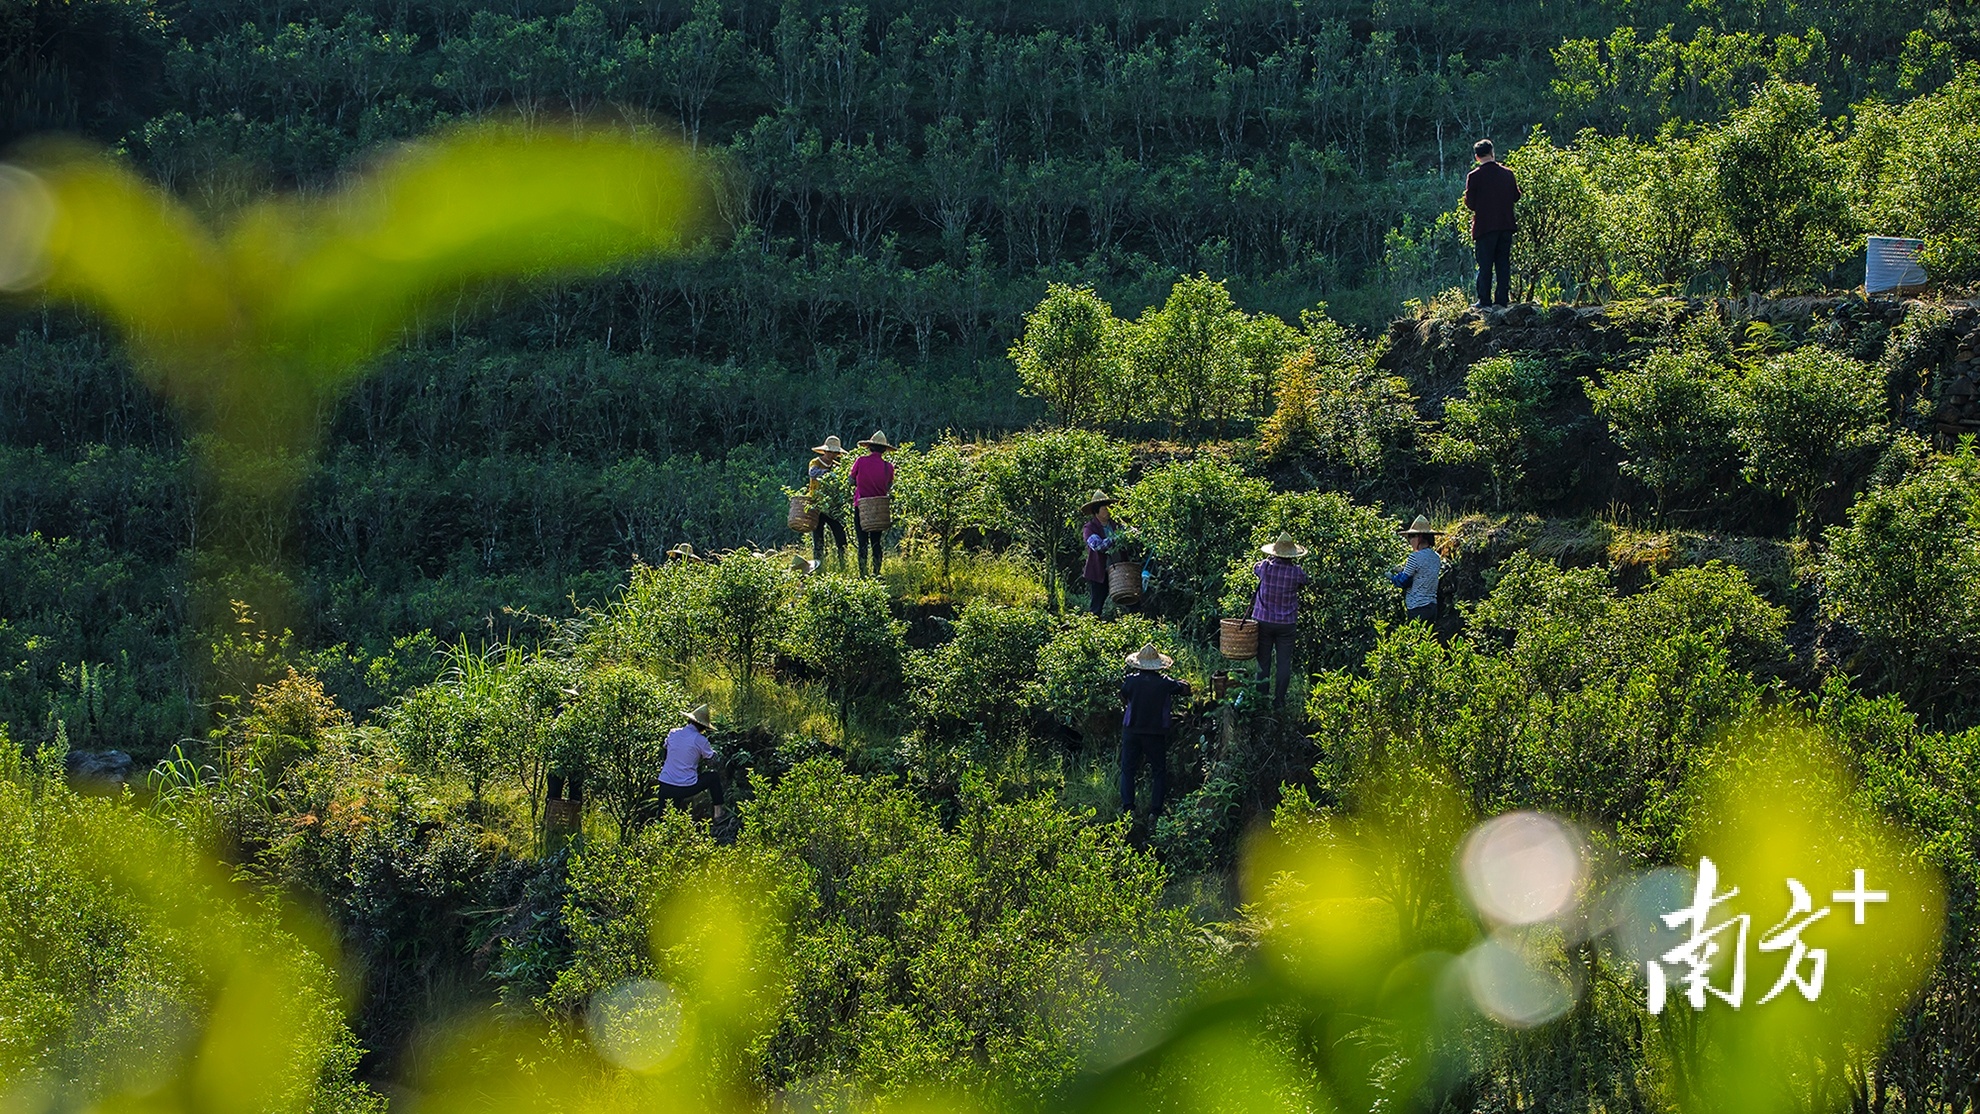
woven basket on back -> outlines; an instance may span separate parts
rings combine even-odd
[[[1142,587],[1142,565],[1137,561],[1120,561],[1108,566],[1109,597],[1115,601],[1125,603],[1132,603],[1140,599]]]
[[[800,532],[811,532],[818,524],[817,512],[810,508],[808,497],[804,495],[790,496],[788,524],[792,530]]]
[[[860,529],[868,533],[878,533],[886,531],[891,525],[891,503],[890,496],[867,496],[860,499],[857,508]]]
[[[1256,622],[1250,619],[1237,619],[1225,618],[1220,620],[1220,652],[1225,658],[1233,660],[1248,660],[1256,657],[1258,645],[1258,627]]]

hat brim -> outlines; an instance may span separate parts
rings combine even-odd
[[[878,449],[888,451],[894,450],[898,447],[890,443],[868,440],[863,440],[857,443],[859,446],[872,449]]]
[[[1267,556],[1297,559],[1308,555],[1311,551],[1305,547],[1296,545],[1291,553],[1281,552],[1275,548],[1274,543],[1259,547],[1259,551]]]
[[[1444,532],[1435,530],[1421,530],[1405,529],[1398,532],[1403,536],[1408,537],[1420,536],[1429,537],[1438,537],[1443,536]]]
[[[1079,509],[1080,514],[1091,514],[1103,507],[1114,505],[1118,501],[1112,498],[1092,501],[1082,505]]]
[[[1128,665],[1138,670],[1145,671],[1163,671],[1172,668],[1174,664],[1173,659],[1166,655],[1162,655],[1159,664],[1150,664],[1143,661],[1138,655],[1128,655],[1126,660]]]
[[[812,447],[810,451],[820,454],[838,454],[842,455],[848,451],[842,446],[835,447],[822,445]]]
[[[713,726],[710,718],[700,717],[690,714],[686,717],[689,722],[701,727],[712,730]]]

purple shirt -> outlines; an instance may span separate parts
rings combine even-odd
[[[1298,589],[1310,581],[1305,571],[1297,562],[1288,559],[1269,557],[1257,563],[1254,569],[1259,581],[1259,587],[1255,595],[1251,618],[1262,623],[1289,624],[1295,622],[1298,608]]]
[[[700,761],[713,757],[714,752],[707,738],[695,724],[689,724],[672,730],[665,740],[665,758],[659,781],[665,785],[686,786],[695,784],[699,777],[698,770]]]
[[[1116,528],[1111,525],[1104,525],[1096,518],[1088,521],[1082,528],[1081,532],[1086,553],[1082,579],[1095,583],[1107,582],[1107,560],[1105,552],[1111,545]]]
[[[880,455],[871,453],[860,457],[852,463],[850,472],[853,488],[855,506],[861,498],[889,495],[896,467]]]

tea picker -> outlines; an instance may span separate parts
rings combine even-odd
[[[1276,540],[1261,547],[1265,558],[1253,566],[1259,585],[1254,595],[1250,616],[1257,629],[1257,679],[1262,689],[1269,677],[1273,687],[1273,708],[1283,708],[1289,686],[1300,589],[1310,581],[1300,562],[1310,551],[1295,542],[1289,533],[1282,532]]]
[[[872,436],[858,443],[868,452],[853,462],[850,471],[858,540],[858,559],[861,576],[866,576],[869,550],[872,558],[872,575],[878,576],[881,571],[883,536],[891,524],[891,492],[896,466],[885,459],[885,454],[897,447],[888,441],[884,431],[876,431]]]
[[[1166,795],[1168,738],[1174,721],[1174,702],[1177,696],[1187,697],[1191,691],[1188,685],[1163,674],[1173,666],[1173,659],[1149,642],[1126,660],[1128,670],[1122,684],[1121,695],[1124,706],[1120,755],[1120,789],[1123,813],[1134,813],[1136,783],[1140,766],[1145,762],[1150,766],[1151,796],[1150,818],[1160,815]]]

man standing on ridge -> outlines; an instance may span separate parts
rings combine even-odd
[[[1476,166],[1468,173],[1463,197],[1464,205],[1472,212],[1472,229],[1477,267],[1475,308],[1508,306],[1510,289],[1512,244],[1516,227],[1515,205],[1521,194],[1514,172],[1496,160],[1493,141],[1482,138],[1473,146]]]

